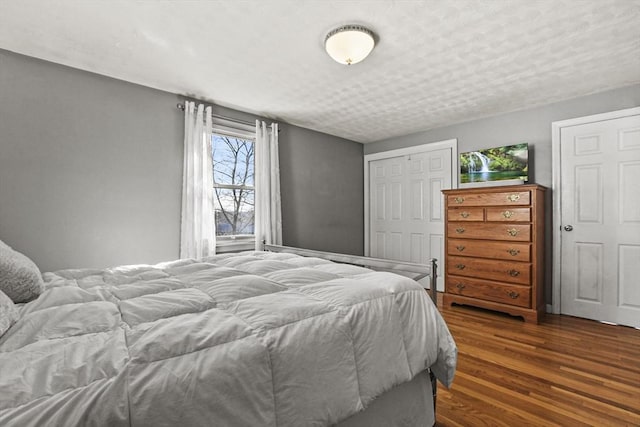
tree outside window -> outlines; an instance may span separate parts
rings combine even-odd
[[[255,197],[254,182],[254,141],[215,133],[212,137],[214,185],[215,193],[215,212],[216,234],[222,238],[253,237],[255,217],[254,204]]]

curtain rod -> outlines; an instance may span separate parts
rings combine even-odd
[[[237,123],[251,126],[255,127],[255,122],[250,122],[233,118],[223,116],[215,114],[211,114],[212,117]],[[184,112],[185,108],[184,104],[182,104],[178,103],[176,107],[180,110]]]

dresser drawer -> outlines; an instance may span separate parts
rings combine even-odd
[[[457,276],[447,275],[446,280],[446,292],[459,295],[523,307],[531,307],[531,291],[530,287],[495,282]]]
[[[469,193],[454,195],[456,194],[447,195],[447,203],[449,207],[462,206],[516,206],[529,205],[531,201],[530,191],[513,191],[509,192],[494,192],[467,194]]]
[[[528,224],[521,224],[477,223],[449,222],[447,225],[448,238],[481,239],[494,240],[515,241],[528,242],[531,238],[531,226]]]
[[[531,219],[531,213],[530,208],[517,208],[506,207],[502,208],[486,208],[486,220],[493,222],[529,222]]]
[[[484,208],[474,207],[472,208],[449,208],[447,212],[447,219],[450,221],[484,221]]]
[[[484,241],[473,240],[449,239],[447,252],[449,255],[501,259],[515,261],[530,262],[530,244],[526,243],[519,243]]]
[[[447,267],[447,274],[486,279],[526,285],[530,284],[531,263],[507,262],[500,260],[495,260],[454,256],[448,256],[446,265]]]

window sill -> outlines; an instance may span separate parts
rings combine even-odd
[[[255,239],[250,239],[234,240],[230,239],[228,240],[218,240],[216,244],[216,253],[237,252],[243,251],[254,250],[255,248]]]

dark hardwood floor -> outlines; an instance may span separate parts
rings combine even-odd
[[[547,315],[539,325],[525,323],[519,318],[465,306],[441,307],[442,313],[458,346],[459,351],[458,366],[453,386],[448,390],[439,384],[437,410],[437,426],[640,426],[640,330],[566,316]]]

